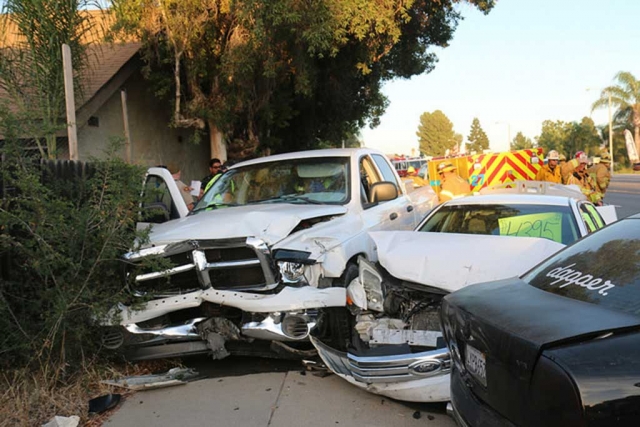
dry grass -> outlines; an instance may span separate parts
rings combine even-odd
[[[133,394],[127,390],[101,384],[102,380],[118,378],[124,376],[139,375],[162,372],[180,364],[174,360],[163,361],[143,362],[136,364],[121,362],[108,365],[104,363],[90,363],[66,377],[62,369],[53,370],[47,369],[28,370],[24,368],[6,371],[0,374],[0,427],[11,426],[40,426],[56,415],[63,416],[78,415],[81,419],[80,426],[100,427],[111,411],[98,415],[88,415],[88,401],[95,397],[110,393],[119,393],[124,397]]]

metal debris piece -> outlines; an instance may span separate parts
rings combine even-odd
[[[79,425],[80,417],[75,415],[70,417],[59,416],[55,416],[47,423],[42,425],[42,427],[76,427]]]
[[[109,380],[103,381],[100,383],[126,388],[132,390],[144,390],[167,387],[186,384],[187,380],[192,379],[198,376],[198,372],[190,368],[173,368],[165,373],[161,374],[144,375],[128,377],[116,380]]]

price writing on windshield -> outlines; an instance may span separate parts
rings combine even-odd
[[[524,237],[535,237],[546,238],[557,242],[562,243],[562,213],[541,213],[539,214],[533,214],[517,216],[499,219],[499,225],[500,235]]]

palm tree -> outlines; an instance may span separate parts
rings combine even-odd
[[[634,138],[637,149],[640,151],[640,81],[629,72],[620,71],[615,77],[619,84],[606,87],[602,91],[599,99],[593,103],[592,110],[608,106],[610,96],[612,106],[617,108],[615,115],[615,121],[624,121],[632,125],[634,132]]]

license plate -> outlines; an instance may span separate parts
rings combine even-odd
[[[470,345],[466,346],[465,366],[468,371],[484,386],[486,387],[487,383],[486,374],[486,359],[484,354]]]

